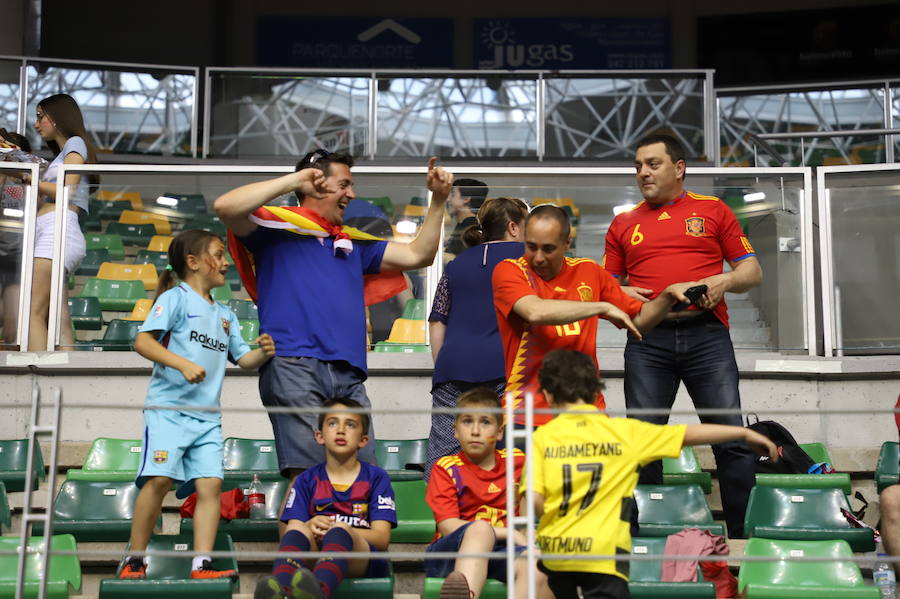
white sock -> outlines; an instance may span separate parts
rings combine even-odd
[[[198,555],[193,558],[192,565],[192,570],[197,570],[201,569],[204,561],[211,561],[210,557],[206,555]]]

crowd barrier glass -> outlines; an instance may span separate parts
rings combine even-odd
[[[800,166],[828,166],[832,165],[891,162],[884,135],[865,135],[838,137],[823,136],[800,139],[768,140],[781,159],[765,154],[751,136],[762,134],[841,131],[890,128],[892,123],[886,117],[885,106],[897,105],[896,96],[886,81],[865,81],[836,85],[827,83],[766,88],[729,88],[717,90],[721,164],[725,166],[781,166],[785,164]]]
[[[900,353],[900,320],[896,315],[896,299],[900,290],[900,247],[898,205],[900,198],[900,167],[890,165],[822,168],[817,170],[822,251],[825,355],[850,353],[855,354],[877,354]]]
[[[15,350],[24,347],[28,334],[29,319],[25,313],[29,307],[25,302],[27,290],[31,287],[33,252],[24,250],[33,246],[35,219],[35,206],[37,199],[37,186],[26,183],[25,175],[33,181],[38,178],[38,165],[29,163],[0,162],[0,325],[2,332],[0,339],[0,350]]]
[[[0,59],[0,126],[10,131],[18,130],[18,118],[20,98],[20,69],[22,65],[21,60],[6,59]]]
[[[761,288],[728,299],[731,306],[732,334],[736,348],[793,352],[806,352],[812,339],[810,237],[808,222],[809,169],[729,169],[691,168],[687,182],[692,191],[719,196],[734,209],[761,262],[766,278]],[[219,194],[240,185],[290,171],[289,167],[220,167],[112,166],[73,167],[70,172],[99,172],[102,186],[92,202],[93,212],[81,221],[81,232],[89,238],[88,249],[107,249],[109,261],[127,265],[151,261],[158,239],[192,226],[225,231],[212,212],[212,203]],[[632,169],[588,168],[452,168],[457,177],[473,177],[488,183],[491,197],[505,196],[518,197],[529,203],[553,202],[567,207],[573,226],[572,254],[600,261],[604,252],[606,231],[616,212],[640,202]],[[413,239],[427,211],[424,167],[359,167],[354,170],[356,199],[345,212],[346,222],[400,243]],[[370,307],[370,342],[377,351],[425,351],[427,317],[435,283],[441,275],[443,260],[438,259],[433,267],[407,274],[408,292],[383,304]],[[90,342],[108,333],[109,321],[128,318],[138,300],[152,298],[153,276],[131,274],[147,283],[141,289],[116,291],[123,297],[100,301],[105,329],[79,334],[76,338]],[[97,293],[93,274],[87,258],[65,287],[72,298]],[[623,347],[624,333],[603,322],[598,341],[599,347]],[[223,290],[228,299],[246,297],[246,291],[236,282],[233,289]],[[456,223],[447,215],[445,237]],[[402,331],[396,329],[400,320],[414,322]],[[102,262],[107,254],[98,251],[90,260]],[[76,344],[75,349],[103,349],[102,344],[83,347]],[[280,198],[283,203],[295,202],[292,196]],[[127,193],[119,199],[109,199],[122,192]],[[192,198],[203,196],[194,207]]]

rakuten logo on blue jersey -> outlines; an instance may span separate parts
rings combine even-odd
[[[189,341],[200,343],[202,347],[215,351],[222,352],[226,351],[227,347],[227,343],[220,341],[214,336],[212,336],[192,330],[189,337]]]

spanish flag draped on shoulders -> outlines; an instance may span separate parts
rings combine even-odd
[[[252,212],[247,219],[261,227],[283,230],[294,234],[322,238],[334,238],[334,252],[341,251],[347,254],[353,251],[353,241],[380,241],[377,237],[350,226],[333,225],[313,210],[302,207],[263,206]],[[406,281],[400,271],[365,275],[364,283],[365,305],[370,305],[384,301],[406,289]],[[253,301],[257,302],[257,292],[255,262],[252,253],[230,229],[228,235],[228,248],[243,284]]]

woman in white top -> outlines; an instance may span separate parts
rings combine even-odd
[[[34,247],[34,260],[29,339],[28,348],[32,351],[46,350],[55,224],[55,203],[58,183],[57,176],[59,164],[74,165],[96,162],[96,154],[85,128],[81,111],[73,98],[65,94],[57,94],[44,99],[37,105],[35,130],[55,154],[55,158],[41,177]],[[66,276],[73,274],[85,254],[85,240],[78,221],[79,211],[88,211],[88,178],[77,174],[67,174],[65,184],[69,191],[64,258]],[[74,344],[67,304],[67,285],[63,284],[64,295],[61,306],[60,341],[62,346]]]

